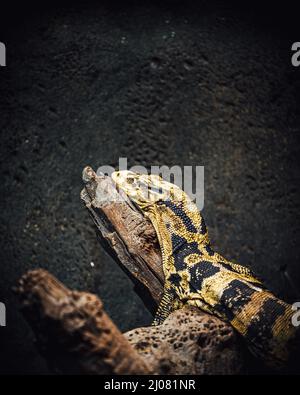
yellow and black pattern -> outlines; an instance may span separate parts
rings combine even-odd
[[[157,233],[161,249],[165,279],[164,294],[153,323],[155,325],[161,324],[170,312],[181,307],[186,304],[196,306],[229,322],[246,340],[251,351],[256,355],[273,365],[282,365],[290,358],[290,349],[295,346],[295,339],[299,340],[299,333],[293,325],[291,319],[293,311],[290,305],[280,300],[264,288],[261,282],[245,267],[228,261],[212,249],[204,220],[196,206],[186,194],[175,185],[167,182],[157,175],[146,175],[138,174],[128,171],[113,172],[112,177],[118,188],[122,189],[142,212],[150,219]]]

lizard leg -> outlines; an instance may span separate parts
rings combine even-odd
[[[153,326],[161,325],[164,321],[174,309],[174,301],[176,296],[174,290],[171,288],[165,286],[162,299],[161,300],[157,311],[155,315],[155,317],[152,323]]]
[[[218,263],[222,264],[230,270],[234,271],[235,272],[244,276],[246,281],[259,284],[263,287],[263,286],[260,280],[256,278],[254,274],[251,270],[246,267],[236,263],[229,261],[216,252],[215,255],[217,257]]]

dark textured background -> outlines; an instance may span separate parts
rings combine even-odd
[[[104,301],[107,311],[122,330],[149,324],[151,317],[133,291],[131,283],[97,243],[93,225],[79,198],[81,187],[81,172],[84,166],[116,165],[120,156],[129,157],[130,164],[205,165],[205,206],[204,213],[213,243],[221,254],[250,266],[276,294],[288,301],[299,300],[300,280],[299,259],[299,192],[300,70],[291,66],[291,43],[300,39],[285,27],[293,24],[279,17],[282,10],[262,10],[249,4],[243,9],[210,1],[190,2],[169,1],[160,6],[157,2],[138,4],[96,4],[50,7],[43,9],[15,9],[0,39],[7,45],[7,68],[0,68],[1,194],[0,300],[7,305],[7,328],[0,328],[0,371],[8,373],[48,373],[46,365],[35,349],[33,335],[20,313],[11,288],[26,270],[39,267],[47,269],[70,287],[98,293]]]

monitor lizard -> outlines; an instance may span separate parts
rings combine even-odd
[[[153,325],[160,325],[172,311],[187,305],[195,306],[228,322],[239,332],[246,341],[250,351],[269,365],[281,367],[291,359],[291,354],[299,356],[299,331],[292,323],[292,317],[294,313],[292,306],[274,296],[249,269],[226,259],[212,249],[204,219],[196,205],[183,190],[174,184],[166,181],[157,175],[139,174],[125,170],[113,172],[112,178],[117,188],[126,193],[130,200],[152,223],[157,234],[162,255],[163,268],[165,279],[163,296],[154,319]]]

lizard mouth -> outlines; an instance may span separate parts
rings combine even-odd
[[[132,199],[127,195],[128,198],[130,202],[136,210],[143,214],[144,217],[145,215],[145,211],[146,211],[151,207],[153,207],[153,203],[144,203],[140,205]]]
[[[144,215],[144,213],[141,207],[133,200],[128,196],[129,199],[131,204],[132,204],[134,208],[142,214]]]

